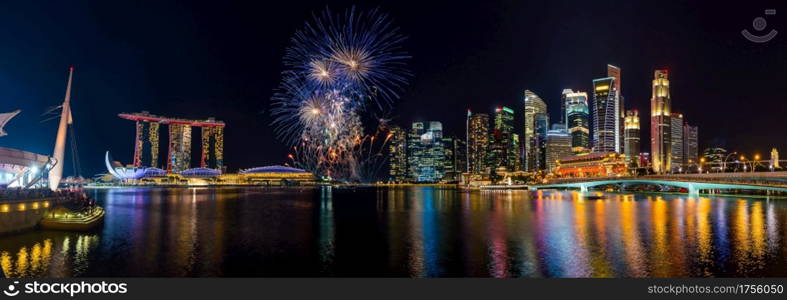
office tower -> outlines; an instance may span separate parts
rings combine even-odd
[[[534,163],[535,171],[545,170],[547,166],[546,163],[546,149],[547,133],[549,129],[549,116],[545,113],[538,113],[534,115],[534,151]]]
[[[671,142],[671,171],[676,172],[682,170],[684,162],[684,158],[683,137],[683,115],[678,113],[672,113],[670,116]]]
[[[638,112],[637,110],[627,110],[624,124],[625,132],[624,149],[624,153],[630,167],[632,166],[636,167],[639,166],[640,152],[640,122]]]
[[[621,128],[619,99],[617,95],[615,77],[607,77],[593,80],[594,96],[592,106],[593,132],[593,152],[622,152],[620,144]]]
[[[407,135],[404,129],[398,126],[392,126],[389,130],[390,137],[388,142],[389,144],[389,181],[400,182],[404,182],[408,180],[408,176],[407,172],[408,166],[407,155],[407,143],[406,145]]]
[[[619,115],[618,128],[619,131],[618,136],[617,152],[622,154],[625,150],[624,147],[625,139],[624,126],[626,114],[625,113],[624,98],[622,92],[622,82],[621,73],[622,71],[619,67],[609,64],[607,66],[607,76],[614,78],[614,87],[617,92],[615,93],[617,100],[618,107],[617,110]]]
[[[489,143],[489,116],[486,114],[473,114],[468,110],[467,133],[467,149],[468,171],[473,174],[479,174],[488,172],[486,163],[487,155],[487,151]]]
[[[524,131],[523,140],[524,150],[523,169],[526,171],[533,171],[537,170],[536,165],[536,150],[535,127],[535,114],[547,114],[547,107],[544,101],[536,94],[529,90],[525,90],[524,95]]]
[[[565,89],[562,91],[561,98],[561,109],[560,120],[560,124],[567,124],[568,121],[567,116],[567,109],[570,96],[570,95],[574,93],[575,92],[571,89]]]
[[[444,159],[444,180],[448,182],[454,182],[459,180],[462,173],[466,172],[466,143],[461,139],[454,137],[445,137],[442,139],[445,158]]]
[[[771,154],[770,157],[770,166],[772,169],[775,168],[780,168],[779,161],[779,154],[776,148],[772,148]]]
[[[669,90],[668,70],[656,70],[654,73],[654,79],[652,83],[651,114],[651,164],[654,172],[659,174],[671,171],[672,146],[670,117],[671,111],[671,100]]]
[[[583,92],[577,92],[565,93],[565,89],[564,91],[565,102],[566,110],[565,115],[568,132],[572,140],[572,151],[577,154],[590,152],[590,130],[588,102],[587,93]]]
[[[415,182],[438,182],[444,177],[444,165],[445,161],[444,148],[442,134],[442,126],[440,122],[431,121],[427,126],[422,122],[414,122],[408,137],[407,146],[408,150],[407,156],[409,168],[410,179]]]
[[[508,155],[509,164],[511,164],[512,169],[508,169],[511,171],[522,171],[521,154],[521,150],[520,152],[521,146],[520,137],[517,133],[512,133],[511,146],[509,150]]]
[[[684,160],[683,164],[687,167],[697,166],[699,164],[698,147],[698,126],[691,126],[686,122],[683,128],[683,142]]]
[[[496,168],[504,167],[508,171],[516,171],[518,167],[517,165],[518,147],[514,142],[513,124],[514,118],[514,111],[507,107],[497,107],[495,110],[494,129],[491,136],[489,155],[489,166]]]
[[[565,128],[565,124],[553,124],[552,129],[547,131],[546,138],[545,156],[546,170],[552,172],[557,166],[557,160],[573,155],[571,144],[571,137]]]

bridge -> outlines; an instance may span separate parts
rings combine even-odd
[[[583,192],[594,187],[614,185],[651,185],[676,187],[686,189],[690,195],[697,195],[704,190],[741,190],[775,192],[787,192],[787,172],[750,172],[748,173],[713,173],[691,174],[655,175],[631,177],[602,177],[555,179],[548,183],[530,186],[530,190],[547,189],[578,189]]]

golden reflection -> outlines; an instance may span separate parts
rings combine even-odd
[[[737,200],[734,212],[735,215],[733,225],[734,252],[735,260],[737,263],[738,272],[742,274],[748,269],[748,254],[750,253],[751,247],[749,228],[749,221],[748,206],[745,200],[740,199]]]
[[[712,231],[710,223],[709,216],[711,209],[711,200],[703,197],[698,199],[698,205],[696,217],[697,226],[697,258],[698,261],[703,267],[702,271],[704,276],[712,276],[713,274],[709,267],[711,267],[713,263],[712,242]]]
[[[652,204],[651,227],[653,246],[651,249],[651,260],[657,262],[664,262],[669,261],[670,254],[669,253],[667,229],[668,215],[668,209],[667,202],[660,197],[658,197]],[[670,272],[669,265],[665,263],[655,263],[653,266],[653,277],[670,277]]]
[[[756,267],[763,267],[764,259],[766,252],[765,216],[764,215],[763,206],[761,201],[755,201],[751,207],[751,228],[752,250],[751,256]]]
[[[621,225],[622,229],[625,258],[629,267],[629,276],[638,277],[643,277],[648,275],[644,264],[644,259],[642,255],[644,252],[641,245],[640,238],[637,227],[637,202],[633,201],[624,201],[619,202],[620,208]]]
[[[603,201],[594,201],[594,221],[595,237],[597,245],[596,250],[592,252],[591,260],[593,272],[592,277],[601,277],[605,278],[614,277],[611,265],[606,256],[607,242],[607,234],[606,230],[607,226],[606,221],[606,213],[605,206],[607,202]]]
[[[69,240],[68,236],[64,237],[62,243],[47,238],[42,241],[33,241],[31,246],[23,245],[15,253],[11,251],[4,251],[0,252],[0,266],[7,277],[13,278],[28,277],[59,277],[79,275],[78,272],[83,271],[87,268],[87,252],[96,246],[98,239],[98,235],[86,236],[81,235],[77,238],[78,242],[74,248],[80,250],[74,251],[70,251]],[[56,245],[61,245],[60,249],[56,249]],[[72,274],[75,270],[78,274]],[[83,250],[83,254],[78,252]]]

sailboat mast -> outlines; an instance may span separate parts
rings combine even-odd
[[[49,183],[49,188],[53,191],[57,190],[59,184],[62,178],[64,162],[64,155],[66,139],[67,129],[71,117],[70,106],[70,100],[72,80],[74,69],[72,65],[69,70],[69,74],[66,92],[64,101],[62,105],[62,109],[53,155],[54,160],[55,158],[55,165],[50,170],[48,175]]]

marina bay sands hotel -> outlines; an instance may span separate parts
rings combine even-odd
[[[135,121],[136,125],[133,166],[137,168],[144,167],[163,168],[164,164],[159,167],[159,127],[165,124],[168,128],[168,152],[165,164],[168,173],[177,173],[189,169],[191,165],[192,133],[192,127],[199,127],[201,138],[201,152],[199,164],[200,168],[208,168],[220,170],[224,170],[223,155],[224,140],[223,135],[225,123],[211,118],[204,120],[196,120],[176,118],[154,115],[146,111],[138,113],[122,113],[118,115],[120,118]]]

